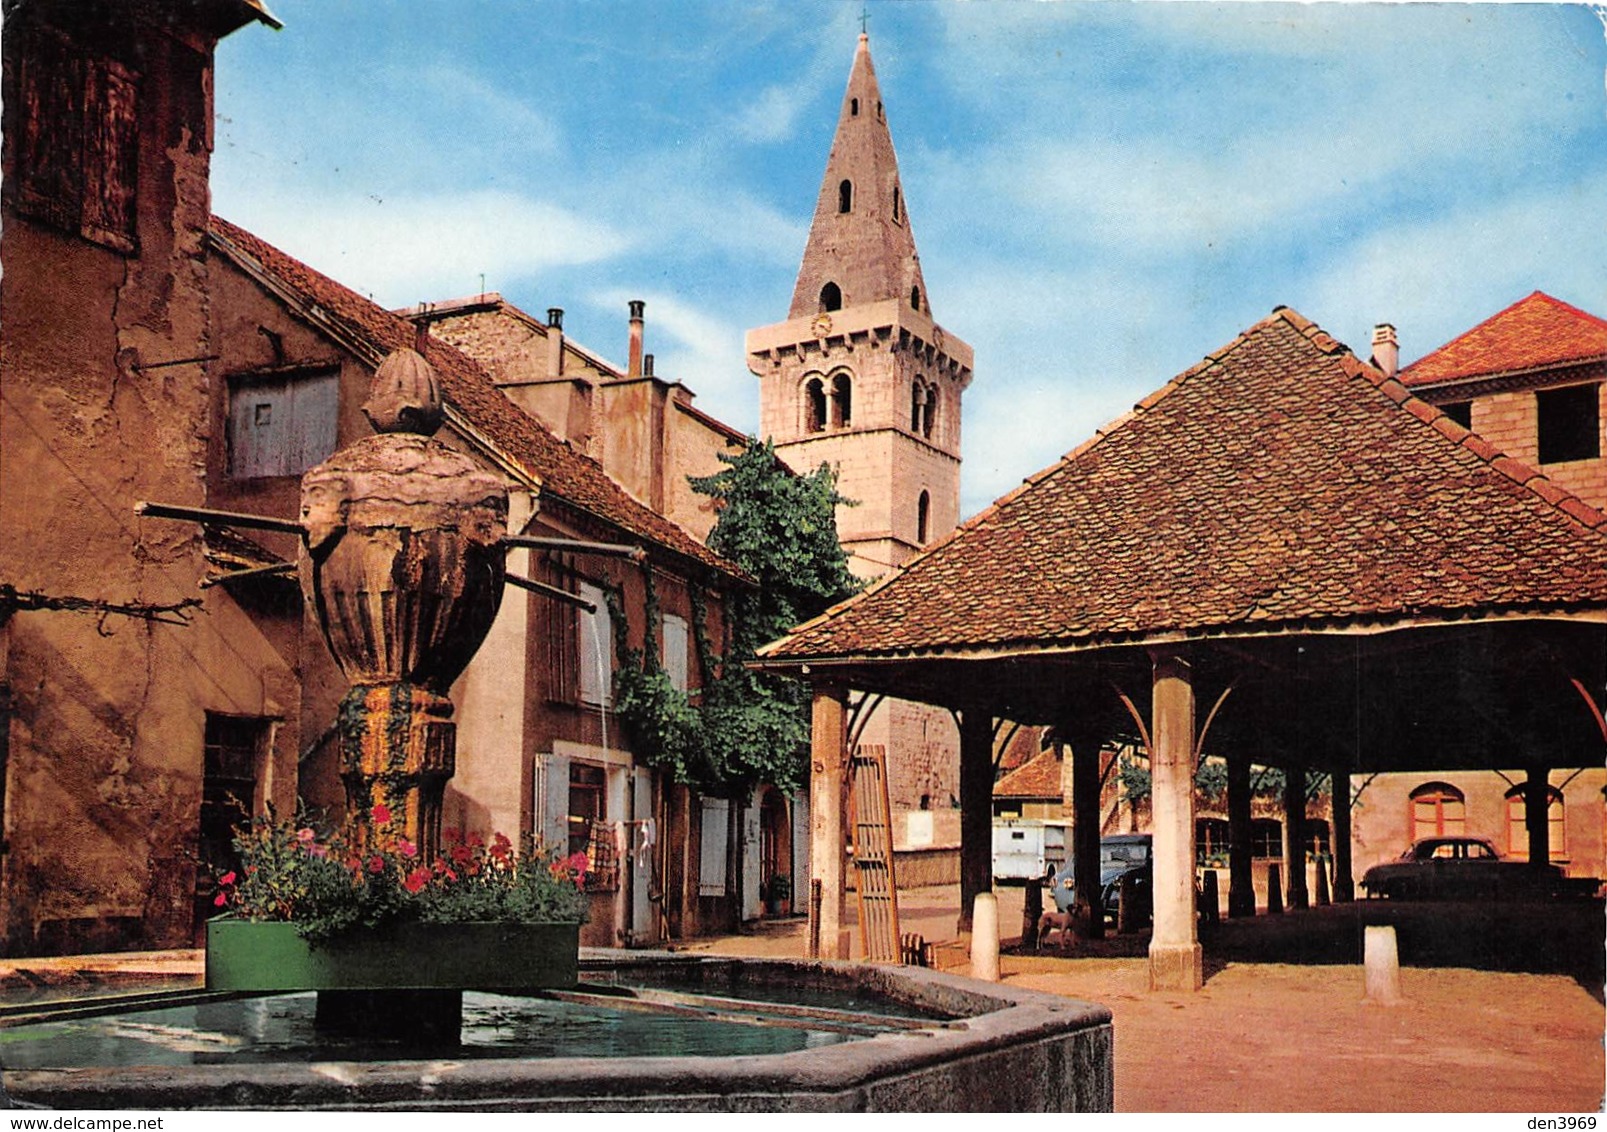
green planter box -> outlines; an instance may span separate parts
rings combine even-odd
[[[207,922],[206,985],[211,990],[260,991],[439,989],[522,991],[573,986],[578,980],[579,924],[409,923],[312,946],[298,935],[295,923],[246,921],[221,918]]]

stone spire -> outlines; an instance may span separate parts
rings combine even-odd
[[[822,311],[897,299],[930,316],[925,287],[901,185],[895,153],[865,33],[859,40],[788,318],[808,317]]]

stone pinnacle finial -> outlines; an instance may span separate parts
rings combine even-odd
[[[442,421],[442,401],[438,378],[432,365],[414,349],[403,348],[391,352],[375,371],[368,399],[361,408],[377,433],[414,433],[430,437],[436,432]]]

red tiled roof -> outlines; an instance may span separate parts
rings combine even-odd
[[[1401,383],[1413,386],[1607,360],[1607,321],[1537,291],[1400,371]]]
[[[1607,525],[1607,518],[1411,395],[1300,315],[1282,308],[1138,404],[1135,409],[895,573],[760,652],[770,662],[1078,649],[1191,635],[1246,635],[1269,631],[1454,618],[1495,612],[1607,608]]]
[[[444,397],[514,463],[541,483],[541,490],[636,537],[733,576],[747,578],[739,568],[713,552],[673,522],[637,502],[609,478],[596,461],[572,449],[512,403],[473,360],[447,344],[430,338],[422,350],[439,375]],[[374,363],[394,349],[417,347],[414,324],[339,284],[255,236],[221,218],[213,217],[210,230],[215,247],[247,268],[260,269],[346,337],[368,347]]]
[[[1062,763],[1053,750],[1043,752],[996,782],[992,791],[995,797],[1029,798],[1062,798]]]

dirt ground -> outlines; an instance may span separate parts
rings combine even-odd
[[[1601,1111],[1607,1090],[1606,1017],[1602,1001],[1602,904],[1527,916],[1446,906],[1394,907],[1378,902],[1221,924],[1205,941],[1207,983],[1197,994],[1148,991],[1145,935],[1127,936],[1082,946],[1078,955],[1005,951],[1000,966],[1008,983],[1105,1004],[1115,1016],[1115,1105],[1117,1112],[1460,1112],[1580,1113]],[[1366,1003],[1360,956],[1362,924],[1395,922],[1401,943],[1403,1004],[1387,1007]],[[925,888],[901,895],[901,928],[934,941],[954,940],[955,891]],[[795,918],[748,934],[694,944],[691,948],[725,954],[802,955],[806,941],[803,923]],[[1020,892],[1000,891],[1000,928],[1013,935],[1020,920]],[[965,971],[964,948],[939,947],[940,965]]]

